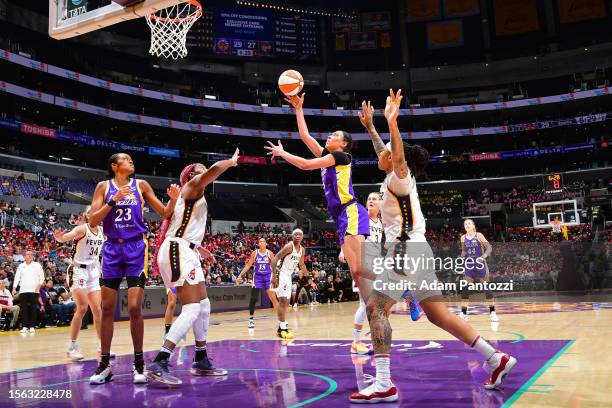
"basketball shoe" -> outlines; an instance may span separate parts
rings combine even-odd
[[[388,384],[380,384],[377,380],[373,384],[358,392],[350,394],[350,403],[371,403],[392,402],[397,401],[399,397],[397,389],[390,381]]]
[[[489,390],[496,389],[500,386],[517,362],[516,358],[513,357],[498,350],[487,360],[484,366],[485,370],[491,374],[491,378],[485,382],[484,387]]]
[[[364,355],[370,354],[372,351],[370,347],[365,343],[361,341],[353,341],[351,345],[351,354]]]

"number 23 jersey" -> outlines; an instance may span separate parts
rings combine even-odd
[[[116,204],[106,216],[103,221],[104,232],[109,240],[129,240],[140,237],[148,231],[143,217],[144,207],[144,200],[136,179],[131,179],[129,185],[130,189],[132,193],[119,199]],[[116,194],[119,189],[113,180],[109,180],[106,187],[105,204]]]

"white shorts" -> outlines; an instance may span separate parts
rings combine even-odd
[[[68,268],[67,275],[69,286],[71,290],[80,289],[86,289],[88,293],[101,290],[99,281],[101,273],[101,269],[98,261],[88,265],[84,268],[80,266],[80,264],[73,265]]]
[[[290,300],[292,292],[292,280],[290,275],[285,275],[281,273],[279,276],[279,281],[278,286],[276,290],[277,297],[284,297]]]
[[[205,281],[199,254],[195,249],[191,249],[189,242],[180,238],[173,238],[166,238],[158,250],[157,259],[159,270],[165,285],[169,288],[181,286],[186,282],[190,285],[194,285],[199,283]]]

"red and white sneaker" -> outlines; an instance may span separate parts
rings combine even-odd
[[[394,402],[398,400],[399,396],[397,389],[392,383],[389,387],[385,389],[376,382],[372,385],[358,392],[350,394],[350,403],[371,403]]]
[[[486,362],[486,368],[491,374],[491,378],[485,382],[484,387],[489,390],[498,388],[516,364],[517,362],[516,358],[497,350],[495,354]]]

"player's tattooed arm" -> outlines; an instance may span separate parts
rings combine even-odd
[[[406,179],[409,175],[409,169],[405,157],[403,144],[397,121],[400,112],[401,102],[404,96],[401,96],[401,88],[395,95],[392,89],[390,89],[390,94],[386,101],[385,114],[389,127],[391,143],[391,155],[394,172],[401,179]]]
[[[485,250],[482,256],[482,258],[489,258],[492,252],[492,246],[488,240],[486,239],[482,233],[477,233],[477,238],[482,245],[484,246]]]
[[[374,354],[390,354],[392,336],[392,331],[385,308],[386,301],[384,295],[373,292],[369,299],[366,307],[366,311],[370,328]]]
[[[201,197],[202,191],[206,186],[214,181],[227,170],[238,165],[239,155],[239,149],[237,148],[230,159],[222,160],[216,162],[204,172],[194,177],[187,183],[183,187],[181,193],[184,200],[193,200]]]
[[[385,144],[382,140],[375,127],[373,123],[374,109],[370,101],[366,102],[362,100],[362,111],[358,113],[359,119],[361,123],[368,132],[370,136],[374,149],[378,157],[385,149]]]
[[[461,235],[460,239],[461,253],[461,257],[465,257],[467,254],[465,248],[465,236],[463,235]]]

